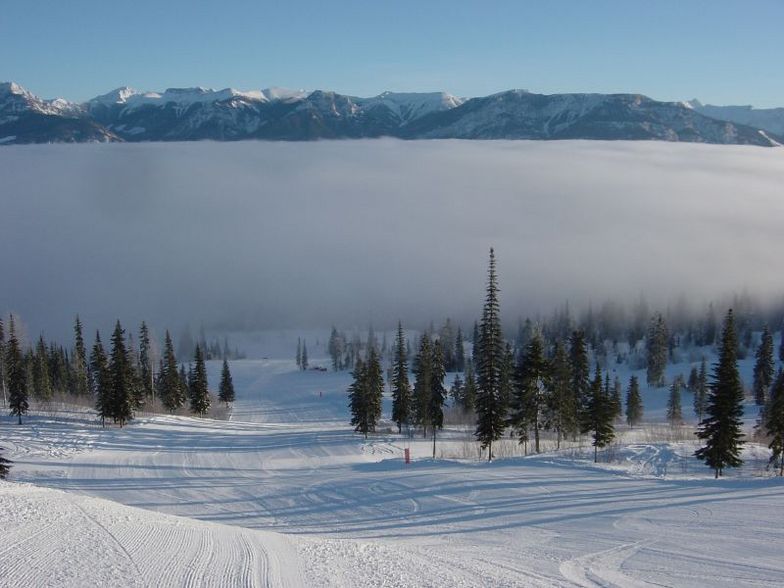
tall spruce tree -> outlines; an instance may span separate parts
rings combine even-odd
[[[0,316],[0,392],[2,395],[3,403],[3,407],[6,407],[7,403],[7,391],[6,382],[7,378],[6,365],[6,341],[2,316]]]
[[[710,385],[706,409],[707,417],[701,421],[697,437],[706,444],[695,452],[695,456],[704,462],[715,471],[715,479],[721,476],[725,467],[739,467],[742,463],[740,454],[743,443],[742,422],[744,392],[737,365],[737,352],[738,346],[733,311],[729,309],[724,322],[719,351],[719,361],[714,367],[713,377]]]
[[[9,320],[9,337],[6,349],[6,369],[9,398],[10,415],[18,417],[18,424],[22,425],[22,416],[27,414],[29,408],[28,399],[28,373],[24,361],[19,341],[16,334],[13,316]]]
[[[661,313],[657,313],[652,319],[648,331],[646,341],[647,377],[648,384],[657,387],[663,387],[665,384],[665,370],[667,365],[669,353],[669,332],[667,326]]]
[[[228,360],[224,357],[222,368],[219,390],[219,401],[225,403],[226,406],[235,401],[235,392],[233,384],[233,380],[230,371]]]
[[[572,382],[571,387],[578,420],[578,428],[582,429],[590,420],[589,410],[590,402],[590,371],[585,334],[583,330],[575,330],[570,337],[570,347],[569,354],[571,377]]]
[[[543,342],[539,333],[535,332],[530,339],[519,359],[515,374],[515,393],[512,401],[509,422],[514,429],[521,444],[526,444],[529,439],[529,431],[533,431],[534,437],[534,449],[535,453],[540,453],[540,432],[547,424],[545,415],[547,410],[550,372],[549,362],[545,359]]]
[[[142,321],[139,334],[139,375],[143,397],[152,399],[154,392],[154,373],[150,333],[145,321]]]
[[[779,475],[784,477],[784,371],[780,370],[779,371],[772,388],[769,401],[764,412],[764,425],[767,435],[770,439],[769,447],[771,451],[770,463],[775,465],[778,461]]]
[[[297,345],[296,358],[296,364],[298,369],[302,369],[302,343],[301,338],[298,337]]]
[[[53,391],[50,378],[50,371],[48,350],[46,344],[41,334],[37,342],[32,366],[33,374],[34,395],[38,399],[44,401],[49,401],[52,397]]]
[[[590,385],[590,400],[588,410],[589,419],[583,426],[583,433],[591,432],[594,449],[594,461],[598,462],[598,449],[605,447],[611,443],[615,436],[613,423],[614,417],[614,411],[610,399],[605,392],[601,368],[597,362],[595,376]]]
[[[306,340],[303,340],[302,348],[301,361],[301,368],[303,371],[308,369],[309,365],[308,354]]]
[[[86,396],[89,392],[90,387],[88,374],[89,368],[86,348],[83,335],[83,328],[78,314],[75,319],[74,330],[74,350],[71,358],[73,374],[73,392],[79,396]]]
[[[369,418],[369,423],[370,431],[374,432],[382,414],[382,406],[384,383],[383,369],[381,365],[380,357],[377,345],[373,344],[369,348],[366,366],[365,382],[366,384],[366,392],[368,396]]]
[[[110,413],[114,421],[119,423],[121,428],[133,418],[133,400],[135,381],[129,353],[125,343],[125,332],[118,319],[111,340],[112,345],[109,362],[109,372],[111,376]]]
[[[401,434],[403,425],[408,425],[411,419],[412,407],[412,397],[408,374],[408,365],[406,349],[406,338],[401,324],[399,321],[394,352],[394,356],[392,374],[392,420],[397,424],[398,430]]]
[[[632,428],[641,421],[643,414],[643,405],[637,376],[633,375],[630,378],[629,386],[626,399],[626,416],[627,424]]]
[[[189,380],[190,411],[203,418],[209,410],[211,403],[208,387],[207,375],[203,351],[201,345],[197,344],[194,356],[194,364],[191,378]]]
[[[96,332],[96,337],[92,349],[89,362],[91,386],[93,394],[96,410],[101,420],[102,426],[105,426],[106,418],[110,418],[112,414],[111,395],[112,388],[107,356],[102,343],[99,332]]]
[[[167,329],[165,337],[162,370],[160,381],[160,395],[162,404],[171,414],[184,405],[186,398],[186,389],[183,384],[181,376],[178,370],[177,358],[169,331]]]
[[[367,438],[370,429],[371,413],[367,391],[366,378],[366,371],[364,363],[360,357],[355,361],[352,374],[353,380],[348,390],[349,400],[349,407],[351,414],[351,425],[354,426],[354,431],[361,433]]]
[[[455,345],[455,371],[462,372],[465,370],[465,362],[464,337],[460,326],[458,324]]]
[[[414,359],[414,367],[413,371],[415,378],[413,393],[414,415],[416,423],[423,428],[423,437],[427,437],[427,429],[430,423],[429,412],[431,389],[432,385],[431,383],[433,370],[432,361],[432,343],[429,336],[425,333],[421,338],[418,352]]]
[[[763,407],[767,401],[767,395],[773,381],[775,365],[774,360],[774,344],[772,335],[767,325],[765,325],[762,332],[761,342],[756,352],[756,360],[753,373],[753,390],[756,404]]]
[[[622,385],[619,377],[616,375],[614,379],[613,389],[612,396],[611,400],[613,408],[615,418],[619,418],[623,416],[622,389]]]
[[[563,344],[559,341],[555,346],[554,354],[550,363],[551,368],[549,382],[550,388],[548,396],[548,421],[551,427],[557,432],[557,447],[560,448],[561,439],[567,436],[576,434],[579,430],[576,399],[572,391],[572,374],[568,355]]]
[[[682,380],[679,378],[675,378],[671,384],[670,389],[667,406],[667,419],[671,426],[677,426],[683,423],[681,396]]]
[[[501,389],[501,372],[504,359],[504,345],[501,327],[495,255],[492,247],[490,253],[486,294],[479,333],[478,349],[474,353],[476,365],[477,381],[476,407],[477,423],[475,434],[482,448],[488,450],[488,461],[493,459],[492,443],[501,438],[505,430],[507,406],[503,403],[503,393]]]
[[[436,443],[437,431],[443,428],[444,418],[443,409],[446,399],[446,390],[444,386],[444,379],[446,375],[445,364],[445,359],[442,345],[440,340],[436,340],[433,345],[433,351],[431,360],[430,393],[428,412],[428,417],[433,436],[433,457],[435,460],[436,454]]]

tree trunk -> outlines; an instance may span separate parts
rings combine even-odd
[[[538,427],[538,422],[537,425],[535,429],[535,453],[539,454],[540,452],[540,433]]]
[[[490,440],[488,446],[488,461],[492,461],[492,440]]]
[[[596,445],[594,445],[595,455],[594,463],[598,463],[598,446]]]
[[[433,459],[437,458],[436,457],[436,427],[433,427]]]

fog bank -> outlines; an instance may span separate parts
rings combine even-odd
[[[79,311],[90,326],[104,328],[117,316],[131,323],[146,318],[158,328],[178,329],[185,321],[225,329],[387,324],[400,318],[412,323],[449,316],[471,321],[481,310],[488,248],[497,248],[503,316],[511,320],[523,312],[546,311],[568,299],[576,305],[608,298],[635,300],[642,291],[653,305],[685,293],[690,298],[709,301],[739,288],[780,299],[784,289],[781,255],[784,244],[784,149],[640,142],[368,141],[300,143],[206,143],[24,146],[0,148],[0,311],[20,312],[33,335],[43,328],[52,337],[68,334],[73,314]]]

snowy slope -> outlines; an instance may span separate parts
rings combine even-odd
[[[753,458],[748,469],[715,483],[708,470],[690,461],[685,472],[679,468],[688,446],[647,442],[642,429],[611,463],[595,467],[582,457],[581,449],[487,463],[465,458],[429,460],[430,440],[407,440],[385,432],[366,441],[348,430],[345,389],[349,375],[318,372],[297,372],[289,358],[232,362],[238,397],[230,422],[167,416],[147,418],[121,430],[40,417],[22,428],[3,425],[18,479],[159,512],[227,525],[285,533],[296,549],[306,586],[706,586],[772,586],[784,584],[784,565],[779,560],[784,531],[769,512],[784,499],[784,485],[761,470],[765,452]],[[401,456],[405,447],[412,449],[417,461],[405,467]],[[278,336],[258,341],[267,350],[287,337]],[[449,439],[442,448],[456,451],[466,443]],[[215,383],[219,364],[210,363],[210,379]],[[273,555],[284,547],[262,541]],[[325,361],[311,340],[315,362]]]
[[[0,587],[125,586],[303,586],[297,556],[290,542],[281,535],[181,518],[129,507],[105,500],[22,484],[13,484],[0,481],[0,519],[2,523],[2,542],[0,546]]]

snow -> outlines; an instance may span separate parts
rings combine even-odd
[[[3,541],[0,553],[0,587],[26,586],[47,587],[78,586],[301,586],[303,582],[296,565],[296,554],[289,540],[283,535],[171,516],[125,506],[106,500],[23,484],[0,483],[0,518],[3,522]]]
[[[754,444],[746,448],[747,467],[719,481],[690,455],[695,445],[688,433],[662,441],[657,407],[644,427],[621,431],[621,442],[603,453],[603,463],[593,465],[586,442],[536,456],[478,461],[459,426],[445,432],[438,453],[452,457],[431,460],[431,440],[400,438],[386,422],[367,442],[347,427],[346,373],[296,370],[290,358],[292,333],[272,332],[248,339],[267,358],[231,362],[238,397],[229,421],[170,416],[144,417],[124,429],[102,429],[82,413],[50,409],[17,428],[4,416],[2,426],[17,483],[0,484],[0,520],[6,521],[0,567],[0,585],[186,585],[202,573],[204,584],[339,586],[740,586],[784,584],[784,565],[779,560],[784,531],[772,514],[784,495],[782,482],[764,470],[768,450]],[[326,332],[306,334],[313,365],[325,365]],[[667,392],[644,389],[646,404],[657,405],[653,396]],[[211,383],[217,382],[220,363],[209,362]],[[500,451],[521,451],[512,440],[500,444]],[[401,456],[407,447],[415,461],[406,467]]]
[[[402,124],[408,123],[429,113],[452,109],[460,105],[466,100],[444,92],[418,93],[397,93],[388,91],[374,97],[365,99],[359,99],[359,103],[363,106],[383,105],[391,110],[399,119]]]

